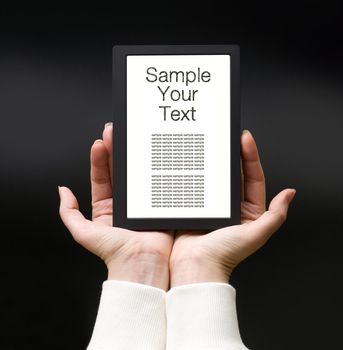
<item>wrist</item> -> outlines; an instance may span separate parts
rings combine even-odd
[[[141,253],[134,256],[118,257],[107,262],[108,274],[108,280],[117,280],[138,283],[155,287],[167,291],[169,287],[169,271],[168,260],[156,254],[146,253]]]
[[[211,263],[207,261],[200,257],[186,257],[181,259],[170,261],[170,288],[188,284],[201,283],[211,282],[228,283],[230,276],[231,272],[225,270],[220,266],[215,263]]]

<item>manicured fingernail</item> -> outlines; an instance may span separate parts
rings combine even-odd
[[[94,144],[98,143],[102,143],[104,141],[102,139],[98,139],[94,141]]]
[[[245,129],[241,132],[243,133],[241,134],[250,133],[249,130]]]
[[[112,122],[109,122],[105,123],[104,129],[105,128],[106,129],[108,127],[113,125],[113,123]]]

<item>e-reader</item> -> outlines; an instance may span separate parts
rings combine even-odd
[[[113,104],[114,108],[113,149],[113,226],[136,230],[211,230],[240,223],[240,104],[239,47],[235,45],[116,45],[113,49]]]

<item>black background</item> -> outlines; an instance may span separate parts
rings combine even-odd
[[[242,338],[250,349],[330,349],[340,346],[342,278],[341,267],[343,168],[342,164],[343,90],[342,8],[339,2],[276,2],[271,3],[227,2],[228,9],[221,8],[213,2],[186,8],[184,4],[165,1],[157,5],[128,3],[127,8],[110,9],[32,8],[0,9],[0,49],[1,255],[0,267],[1,285],[1,322],[0,349],[84,349],[89,341],[96,315],[102,282],[106,277],[105,268],[100,260],[77,245],[59,220],[57,185],[68,185],[78,197],[81,209],[88,217],[90,213],[89,149],[94,139],[100,136],[105,122],[111,120],[111,49],[114,44],[191,44],[232,43],[241,45],[242,113],[242,127],[251,130],[258,143],[267,181],[268,200],[285,187],[296,187],[297,193],[286,223],[265,247],[242,263],[233,274],[231,282],[237,290],[237,306]]]

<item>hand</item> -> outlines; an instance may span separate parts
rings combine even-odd
[[[60,201],[60,217],[76,241],[84,247],[101,258],[108,267],[108,279],[122,280],[146,284],[167,290],[169,285],[169,259],[173,242],[173,231],[160,231],[138,232],[112,226],[112,212],[113,208],[112,191],[112,125],[106,125],[103,134],[103,139],[96,140],[90,149],[91,169],[90,173],[92,197],[92,220],[86,219],[79,210],[77,199],[68,187],[59,187]]]
[[[286,189],[280,192],[270,203],[268,211],[265,211],[265,180],[256,144],[250,132],[246,131],[241,135],[241,186],[242,190],[241,215],[241,225],[232,226],[219,229],[209,233],[205,231],[177,231],[170,259],[171,288],[183,284],[206,282],[220,282],[227,283],[234,268],[243,260],[264,245],[271,236],[282,224],[286,219],[288,207],[295,194],[295,189]]]

